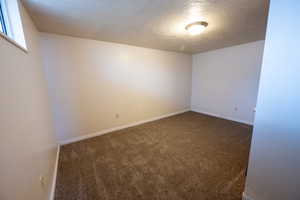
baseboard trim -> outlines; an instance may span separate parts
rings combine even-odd
[[[109,133],[127,128],[128,128],[146,123],[158,120],[172,116],[180,114],[191,110],[189,109],[185,109],[180,111],[164,115],[158,117],[154,117],[149,119],[140,121],[133,123],[125,125],[107,129],[94,133],[92,133],[85,135],[77,137],[76,137],[66,140],[60,142],[61,145],[64,145],[76,142],[90,138],[102,135]]]
[[[191,109],[191,111],[192,111],[203,114],[219,118],[228,120],[237,122],[253,126],[253,123],[248,121],[238,119],[229,117],[225,117],[220,115],[208,112],[197,109]]]
[[[249,196],[244,192],[243,191],[242,200],[255,200]]]
[[[52,184],[50,193],[50,197],[49,200],[54,200],[55,194],[56,183],[57,175],[58,165],[59,159],[60,149],[60,145],[58,145],[57,150],[55,163],[53,175]]]

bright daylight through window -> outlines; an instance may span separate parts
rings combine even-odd
[[[5,26],[4,16],[2,8],[2,4],[0,1],[0,20],[1,26],[0,27],[0,31],[6,35],[7,35],[6,24]]]
[[[21,47],[23,49],[27,49],[23,30],[19,7],[18,0],[0,0],[0,33],[3,37],[17,46]]]

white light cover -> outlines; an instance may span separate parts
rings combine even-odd
[[[203,32],[206,27],[204,25],[200,24],[196,24],[189,26],[187,29],[187,30],[190,35],[197,35]]]

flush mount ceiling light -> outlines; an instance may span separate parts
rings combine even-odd
[[[204,30],[208,25],[208,23],[204,21],[198,21],[187,25],[185,28],[190,35],[197,35],[203,32]]]

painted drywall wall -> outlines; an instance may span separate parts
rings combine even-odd
[[[60,141],[63,141],[108,129],[137,122],[190,108],[191,70],[192,60],[190,55],[150,49],[118,44],[44,33],[42,36],[44,63],[50,90],[56,129]]]
[[[278,1],[273,0],[270,5],[270,9],[263,62],[262,68],[254,127],[249,166],[245,192],[249,199],[258,200],[296,200],[300,199],[300,155],[300,74],[299,47],[300,23],[299,18],[300,2],[296,0]]]
[[[0,200],[22,200],[26,199],[37,200],[44,200],[49,198],[50,189],[52,182],[52,178],[56,155],[56,142],[53,123],[51,117],[51,112],[48,97],[46,80],[43,71],[41,57],[39,51],[39,34],[26,12],[22,7],[21,11],[25,35],[27,41],[28,53],[25,52],[6,40],[0,36],[0,122],[0,170]],[[41,174],[45,177],[45,186],[41,187],[39,180]]]
[[[252,124],[254,117],[254,110],[256,103],[258,89],[259,77],[261,67],[264,43],[264,41],[259,41],[245,44],[193,55],[192,90],[191,105],[192,110],[242,122]]]

